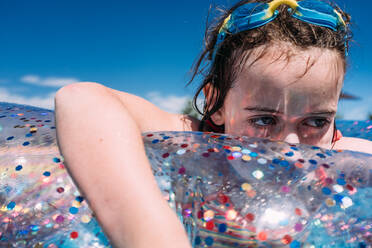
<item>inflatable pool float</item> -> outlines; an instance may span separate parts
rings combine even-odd
[[[147,154],[152,166],[152,171],[165,198],[183,223],[193,247],[372,247],[372,172],[372,156],[358,152],[328,150],[304,145],[294,145],[260,139],[199,132],[156,132],[143,134]],[[54,112],[29,106],[0,102],[0,247],[110,247],[109,241],[104,234],[88,205],[70,178],[56,144]],[[342,122],[336,123],[345,136],[352,135],[372,140],[372,122]]]

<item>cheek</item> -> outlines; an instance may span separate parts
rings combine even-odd
[[[241,121],[239,118],[239,116],[234,113],[229,112],[231,113],[225,113],[225,132],[229,134],[231,134],[240,135],[244,126],[243,126]]]
[[[248,101],[249,97],[245,97],[244,90],[239,87],[231,89],[226,98],[224,104],[223,114],[225,126],[225,132],[231,134],[236,134],[238,135],[242,133],[246,127],[247,117],[245,116],[245,112],[244,108],[248,105]]]
[[[231,134],[232,134],[232,131],[236,129],[238,124],[239,112],[237,106],[238,108],[236,101],[230,90],[227,96],[224,103],[223,112],[223,119],[225,127],[225,132]]]
[[[225,122],[225,131],[228,135],[229,134],[244,136],[255,136],[253,131],[254,130],[249,128],[249,125],[247,125],[247,121],[245,119],[244,120],[242,115],[237,114],[235,115],[226,115]]]
[[[304,127],[303,129],[299,129],[298,134],[299,132],[300,143],[314,146],[318,146],[323,148],[330,149],[332,148],[332,143],[334,128],[334,126],[333,121],[332,124],[328,126],[330,127],[323,129],[325,130],[309,129]]]
[[[247,122],[246,118],[244,114],[244,110],[240,110],[243,109],[237,101],[232,101],[225,105],[224,110],[224,114],[225,132],[229,134],[240,135],[242,135],[247,127]]]
[[[277,131],[275,131],[269,128],[260,128],[254,127],[247,121],[243,115],[239,115],[234,117],[232,116],[227,117],[225,121],[225,133],[234,135],[252,137],[266,138],[270,138],[271,135]]]
[[[268,129],[260,129],[254,128],[247,126],[242,134],[242,135],[250,137],[268,138],[271,138],[272,134],[272,131]]]
[[[318,142],[319,142],[318,146],[328,149],[331,149],[333,144],[332,143],[334,131],[334,125],[333,123],[324,135]]]

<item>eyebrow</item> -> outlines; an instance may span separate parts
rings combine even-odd
[[[275,113],[280,114],[284,114],[284,113],[278,110],[268,107],[253,106],[249,106],[243,109],[249,111],[262,112]],[[306,113],[306,115],[329,115],[329,116],[337,114],[336,113],[336,111],[330,110],[321,110],[314,112]]]
[[[253,106],[249,106],[243,109],[245,110],[259,112],[264,112],[275,113],[282,114],[284,113],[278,110],[267,107]]]
[[[330,110],[327,110],[323,111],[318,111],[309,113],[306,115],[335,115],[336,113],[336,111]]]

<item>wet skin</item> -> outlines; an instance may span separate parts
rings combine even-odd
[[[280,140],[292,143],[301,143],[320,146],[328,149],[332,147],[332,140],[334,128],[334,120],[344,76],[344,67],[343,62],[338,53],[329,49],[311,48],[306,50],[291,47],[282,42],[268,47],[264,56],[252,64],[264,47],[259,48],[254,50],[233,84],[225,100],[224,105],[219,111],[212,116],[212,120],[217,124],[225,124],[225,132],[231,134],[269,138],[273,140]]]

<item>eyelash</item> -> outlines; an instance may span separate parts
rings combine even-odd
[[[278,121],[276,120],[278,119],[273,116],[262,116],[258,117],[254,117],[248,120],[249,124],[257,128],[261,128],[261,129],[276,125]],[[302,123],[303,125],[308,127],[313,128],[321,129],[328,125],[331,121],[328,119],[324,117],[312,117],[305,119]],[[315,125],[309,125],[305,122],[309,122],[307,121],[320,121],[324,122],[319,126]],[[270,119],[270,123],[269,124],[265,124],[263,120],[266,119],[266,122],[269,118]],[[258,121],[263,121],[264,125],[257,124]]]
[[[270,126],[276,125],[277,123],[277,119],[275,117],[271,116],[261,116],[259,117],[255,117],[248,120],[249,123],[253,126],[257,128],[266,128]],[[272,122],[275,122],[273,123],[261,125],[258,125],[256,122],[260,120],[263,120],[264,118],[271,119]]]
[[[303,123],[303,125],[314,128],[318,128],[319,129],[323,128],[332,122],[328,119],[324,117],[310,117],[312,118],[305,119]],[[319,126],[315,126],[309,125],[306,124],[306,121],[320,121],[318,120],[323,121],[323,125]]]

